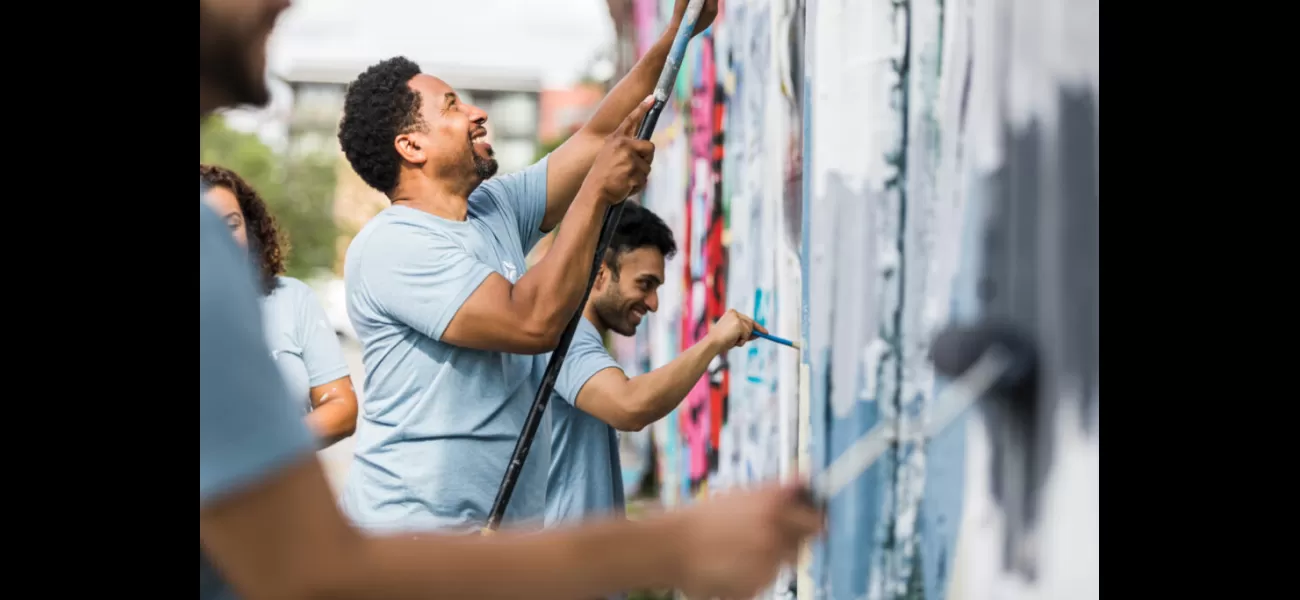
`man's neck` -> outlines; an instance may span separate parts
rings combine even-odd
[[[470,190],[449,189],[448,187],[426,177],[404,177],[391,196],[393,204],[400,204],[429,213],[444,219],[455,221],[466,221],[468,209],[467,198]]]
[[[603,338],[608,332],[608,328],[599,317],[595,311],[593,303],[589,301],[584,308],[583,315],[595,328]]]

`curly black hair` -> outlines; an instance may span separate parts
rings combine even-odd
[[[257,259],[261,291],[264,296],[269,294],[277,287],[276,277],[284,272],[284,257],[288,250],[288,242],[278,230],[276,220],[268,211],[265,203],[255,190],[237,174],[230,170],[220,166],[200,164],[200,180],[210,187],[224,187],[236,197],[245,222],[250,254]]]
[[[625,204],[619,223],[604,259],[604,263],[609,270],[614,281],[619,280],[619,261],[623,255],[641,248],[650,247],[658,249],[665,258],[671,258],[678,250],[671,230],[659,216],[635,202],[628,200]]]
[[[347,88],[338,136],[341,147],[353,169],[365,183],[388,196],[397,186],[401,159],[394,146],[394,140],[398,135],[418,130],[423,124],[420,114],[421,96],[407,84],[420,72],[420,66],[408,59],[399,55],[373,65],[360,74]]]

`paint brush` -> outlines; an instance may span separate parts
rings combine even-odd
[[[760,338],[766,339],[770,341],[796,349],[801,349],[801,344],[800,342],[788,340],[783,338],[756,330],[754,330],[753,335]]]

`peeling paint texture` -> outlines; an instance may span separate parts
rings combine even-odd
[[[664,503],[685,504],[712,492],[826,467],[865,432],[878,426],[893,430],[894,446],[830,503],[830,532],[762,595],[767,598],[1020,600],[1099,598],[1099,0],[724,0],[713,28],[693,39],[655,137],[657,157],[643,201],[675,230],[681,252],[668,262],[659,308],[634,339],[615,344],[619,358],[635,372],[664,365],[707,330],[711,318],[727,307],[751,314],[778,336],[802,339],[803,353],[759,341],[720,357],[675,413],[624,444],[627,488],[633,491],[651,464]],[[947,326],[984,322],[1012,326],[1035,342],[1040,369],[1037,390],[1023,398],[987,397],[944,431],[924,437],[936,394],[946,383],[927,359],[932,339]],[[621,30],[629,47],[645,49],[667,24],[673,0],[608,0],[633,4],[636,24]]]

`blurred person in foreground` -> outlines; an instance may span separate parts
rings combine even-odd
[[[315,456],[316,441],[290,403],[266,345],[255,282],[246,257],[216,215],[204,205],[201,182],[200,229],[200,598],[545,598],[589,597],[624,589],[679,586],[695,597],[748,597],[773,578],[780,563],[793,560],[800,544],[822,528],[822,515],[802,505],[798,485],[778,486],[710,501],[639,523],[604,523],[528,536],[460,537],[368,536],[351,527],[335,506],[323,471]],[[263,83],[266,39],[287,2],[200,0],[200,115],[236,104],[264,105],[269,95]]]
[[[356,426],[357,400],[341,345],[314,292],[303,281],[283,275],[285,243],[265,203],[255,190],[237,174],[223,167],[200,164],[200,180],[207,186],[206,203],[226,225],[236,243],[249,254],[254,263],[261,300],[260,306],[270,354],[289,390],[289,400],[304,417],[307,424],[326,447],[352,434]]]
[[[653,144],[635,137],[686,6],[686,0],[677,0],[673,18],[658,42],[610,92],[588,122],[548,156],[517,173],[493,178],[498,166],[487,137],[488,114],[463,100],[449,85],[402,56],[385,60],[366,69],[348,86],[338,135],[342,150],[358,176],[393,203],[368,222],[349,245],[344,267],[348,313],[363,348],[365,384],[354,454],[341,497],[344,508],[359,526],[378,531],[431,530],[473,532],[484,526],[545,368],[547,357],[583,299],[605,210],[643,188],[653,157]],[[551,439],[550,412],[543,419],[504,516],[512,527],[540,527],[544,520]],[[532,268],[526,268],[525,255],[564,219],[552,245]],[[708,0],[696,24],[696,34],[709,26],[717,12],[717,0]]]
[[[731,310],[711,326],[706,337],[658,369],[629,379],[601,341],[607,331],[631,337],[646,314],[658,310],[658,290],[664,281],[664,262],[678,250],[671,230],[656,214],[634,202],[628,202],[606,254],[557,381],[549,410],[553,411],[552,458],[548,476],[546,526],[610,515],[622,516],[625,508],[617,431],[638,431],[669,414],[701,379],[714,357],[754,339],[753,330],[766,331],[749,317]]]

